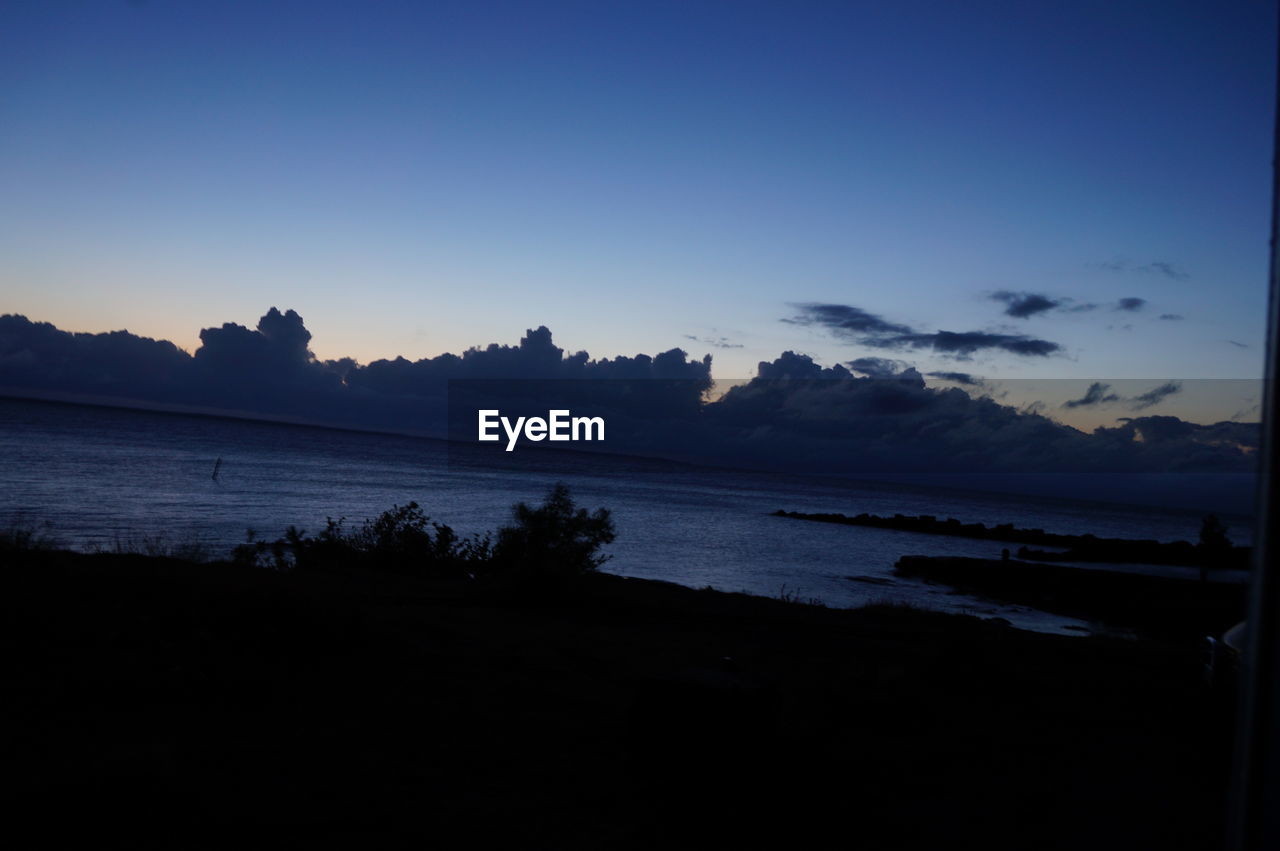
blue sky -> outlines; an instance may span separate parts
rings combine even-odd
[[[7,2],[0,15],[0,308],[80,331],[128,330],[195,348],[199,328],[231,321],[252,325],[271,304],[303,314],[320,357],[422,357],[520,337],[526,328],[548,324],[560,345],[599,357],[680,348],[715,357],[714,375],[739,378],[788,348],[830,363],[886,354],[929,370],[957,369],[1002,378],[1248,378],[1261,374],[1276,46],[1275,4],[1260,2],[970,2],[722,3],[56,2]],[[786,323],[803,303],[847,304],[922,333],[978,331],[1046,339],[1062,347],[1046,358],[983,350],[960,362],[928,348],[887,352],[814,325]],[[994,292],[1045,294],[1059,306],[1022,319],[1006,315]],[[1137,311],[1116,309],[1122,297],[1145,300]]]

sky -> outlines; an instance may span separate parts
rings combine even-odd
[[[676,2],[79,2],[11,0],[0,7],[0,309],[76,331],[128,330],[195,350],[200,329],[232,321],[250,326],[272,305],[302,314],[319,358],[422,358],[521,338],[527,328],[551,327],[558,345],[606,358],[681,347],[697,358],[711,352],[715,378],[745,378],[787,349],[828,365],[879,356],[919,368],[1017,380],[1254,379],[1262,372],[1277,48],[1276,4],[1251,0],[1212,2]]]

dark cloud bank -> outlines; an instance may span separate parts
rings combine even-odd
[[[959,387],[928,387],[919,372],[891,359],[866,358],[827,368],[793,351],[759,365],[756,377],[709,404],[703,401],[710,384],[710,356],[692,360],[683,350],[598,360],[556,347],[547,327],[530,330],[516,346],[496,345],[414,361],[399,358],[360,365],[350,359],[319,361],[309,351],[310,336],[298,314],[271,309],[253,329],[231,323],[201,331],[201,347],[191,356],[171,344],[120,331],[101,334],[70,333],[14,315],[0,316],[0,391],[10,395],[81,399],[238,414],[353,428],[442,435],[449,385],[484,388],[497,407],[545,411],[554,406],[608,418],[608,450],[698,462],[790,471],[855,474],[1244,473],[1254,471],[1260,426],[1232,421],[1200,426],[1172,417],[1140,416],[1086,434],[1041,415],[970,395]],[[917,347],[916,337],[961,352],[1006,345],[981,336],[943,332],[925,336],[862,311],[818,305],[800,315],[848,334]],[[1004,341],[1033,356],[1047,354],[1026,337]],[[950,382],[973,385],[978,381],[965,373],[935,373]],[[1095,385],[1086,397],[1107,398],[1106,385]]]

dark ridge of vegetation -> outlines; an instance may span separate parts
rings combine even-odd
[[[1031,564],[1019,561],[955,557],[908,556],[898,559],[893,572],[902,576],[926,578],[962,590],[1069,616],[1133,628],[1177,640],[1200,643],[1206,635],[1218,635],[1245,617],[1248,591],[1246,584],[1137,574],[1100,569],[1087,569],[1049,564]]]
[[[280,570],[124,554],[29,549],[8,554],[0,636],[9,663],[0,693],[10,717],[4,747],[6,768],[21,781],[9,798],[12,830],[30,820],[46,843],[90,829],[98,840],[126,839],[137,848],[258,846],[603,848],[824,847],[837,835],[868,848],[1107,849],[1212,849],[1220,846],[1232,709],[1201,684],[1198,653],[1177,643],[1060,637],[1025,633],[973,618],[885,606],[843,611],[585,571],[558,596],[516,606],[509,588],[422,569]],[[382,529],[418,528],[413,514]]]
[[[151,546],[72,554],[26,534],[0,540],[8,570],[0,611],[0,644],[13,662],[0,691],[12,719],[4,749],[7,767],[23,781],[10,806],[49,840],[89,824],[100,838],[164,847],[318,843],[587,849],[702,848],[728,844],[818,847],[851,832],[868,848],[939,848],[967,842],[992,849],[1212,849],[1220,846],[1232,707],[1201,684],[1198,652],[1174,640],[1123,641],[1030,634],[979,619],[882,604],[851,611],[803,604],[784,587],[778,600],[602,574],[600,548],[615,536],[609,512],[580,510],[558,485],[541,505],[515,505],[512,523],[491,535],[462,539],[410,503],[352,529],[338,520],[314,537],[293,528],[275,542],[251,541],[230,562],[200,563]]]
[[[806,513],[777,510],[775,516],[829,523],[1044,546],[1068,548],[1063,554],[1024,549],[1019,551],[1019,556],[1037,560],[1061,560],[1124,563],[1138,563],[1215,568],[1247,569],[1250,565],[1251,548],[1232,545],[1226,535],[1226,530],[1216,516],[1210,515],[1205,518],[1198,545],[1186,541],[1162,542],[1146,539],[1101,538],[1092,534],[1070,535],[1045,532],[1042,528],[1021,529],[1009,524],[987,526],[982,523],[962,523],[953,517],[941,520],[931,515],[910,516],[901,514],[885,517],[863,513],[853,516],[836,513]]]
[[[566,484],[556,484],[539,507],[520,502],[513,507],[513,524],[499,529],[496,533],[462,538],[449,526],[431,521],[415,502],[395,507],[349,531],[343,519],[328,519],[326,527],[314,537],[291,525],[276,541],[257,540],[251,531],[248,542],[235,548],[232,559],[238,564],[292,571],[343,572],[368,569],[446,579],[499,579],[532,586],[551,586],[596,569],[609,558],[598,553],[600,547],[614,540],[615,530],[607,508],[590,512],[575,505]]]
[[[61,545],[52,533],[52,526],[48,521],[37,522],[24,514],[16,514],[0,533],[0,552],[18,553],[36,550],[47,550],[56,549]]]

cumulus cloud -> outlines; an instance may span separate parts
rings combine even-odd
[[[1088,434],[1042,416],[1042,404],[1016,409],[957,386],[929,387],[918,370],[890,358],[864,358],[828,367],[794,351],[760,363],[755,378],[708,403],[711,358],[692,359],[682,350],[599,359],[558,347],[546,326],[529,329],[516,345],[493,344],[415,361],[400,358],[361,365],[350,358],[320,362],[310,351],[311,334],[297,313],[272,309],[252,328],[232,323],[205,329],[194,357],[167,343],[126,333],[73,334],[17,316],[0,316],[0,387],[18,396],[54,392],[146,401],[157,406],[192,406],[331,425],[391,431],[430,432],[427,423],[443,422],[447,387],[471,386],[507,414],[561,407],[607,413],[611,451],[750,467],[828,473],[1077,472],[1179,470],[1239,471],[1252,469],[1259,425],[1234,423],[1201,426],[1170,417],[1142,417]],[[992,340],[953,343],[951,352],[978,351]],[[1161,385],[1132,401],[1162,399],[1171,392]],[[955,384],[971,386],[968,373],[936,373]],[[1027,339],[1003,335],[996,343]],[[870,327],[895,327],[882,321]]]
[[[1145,299],[1137,297],[1126,297],[1118,300],[1114,307],[1115,310],[1120,311],[1137,312],[1142,310],[1147,303]]]
[[[195,363],[213,372],[243,380],[281,379],[294,380],[314,362],[314,356],[308,348],[311,337],[300,315],[291,309],[283,313],[273,306],[259,321],[254,330],[232,323],[225,323],[219,328],[205,328],[200,333],[201,347],[195,352]]]
[[[762,361],[758,363],[757,377],[765,380],[792,379],[847,379],[853,377],[849,370],[838,364],[831,367],[823,367],[815,362],[811,357],[787,350],[773,361]]]
[[[806,380],[804,376],[831,375],[806,356],[788,353],[774,362],[763,364],[758,378],[733,388],[706,409],[705,424],[714,426],[715,444],[705,449],[715,460],[751,458],[780,468],[872,473],[971,471],[978,472],[1135,472],[1162,469],[1195,470],[1251,470],[1259,436],[1255,425],[1231,423],[1241,429],[1201,426],[1174,418],[1138,418],[1115,428],[1086,433],[1043,416],[1043,402],[1019,410],[957,387],[928,387],[914,369],[886,378],[852,376],[841,380]],[[1112,396],[1104,384],[1094,396]]]
[[[145,339],[121,330],[107,334],[73,334],[18,316],[0,316],[0,386],[14,391],[117,398],[160,405],[178,405],[347,426],[397,431],[442,432],[448,381],[555,379],[568,393],[606,392],[635,401],[635,410],[660,415],[696,411],[710,382],[710,356],[691,361],[683,350],[592,360],[585,351],[568,354],[555,345],[546,326],[529,330],[516,346],[494,344],[416,361],[399,358],[361,365],[349,358],[319,362],[309,349],[311,334],[296,311],[271,308],[252,329],[232,322],[200,331],[201,345],[192,357],[168,342]],[[654,379],[643,394],[604,390],[604,380]]]
[[[1229,459],[1236,459],[1235,469],[1254,471],[1261,434],[1260,424],[1225,421],[1205,425],[1188,422],[1172,416],[1146,416],[1123,420],[1116,427],[1096,429],[1092,435],[1114,448],[1135,445],[1142,447],[1140,454],[1146,462],[1159,469],[1184,472],[1205,472],[1231,468],[1222,464]]]
[[[61,393],[170,399],[179,392],[191,366],[192,357],[171,343],[138,336],[123,330],[98,334],[65,332],[46,322],[33,322],[20,315],[0,315],[0,385],[16,389],[32,388]]]

